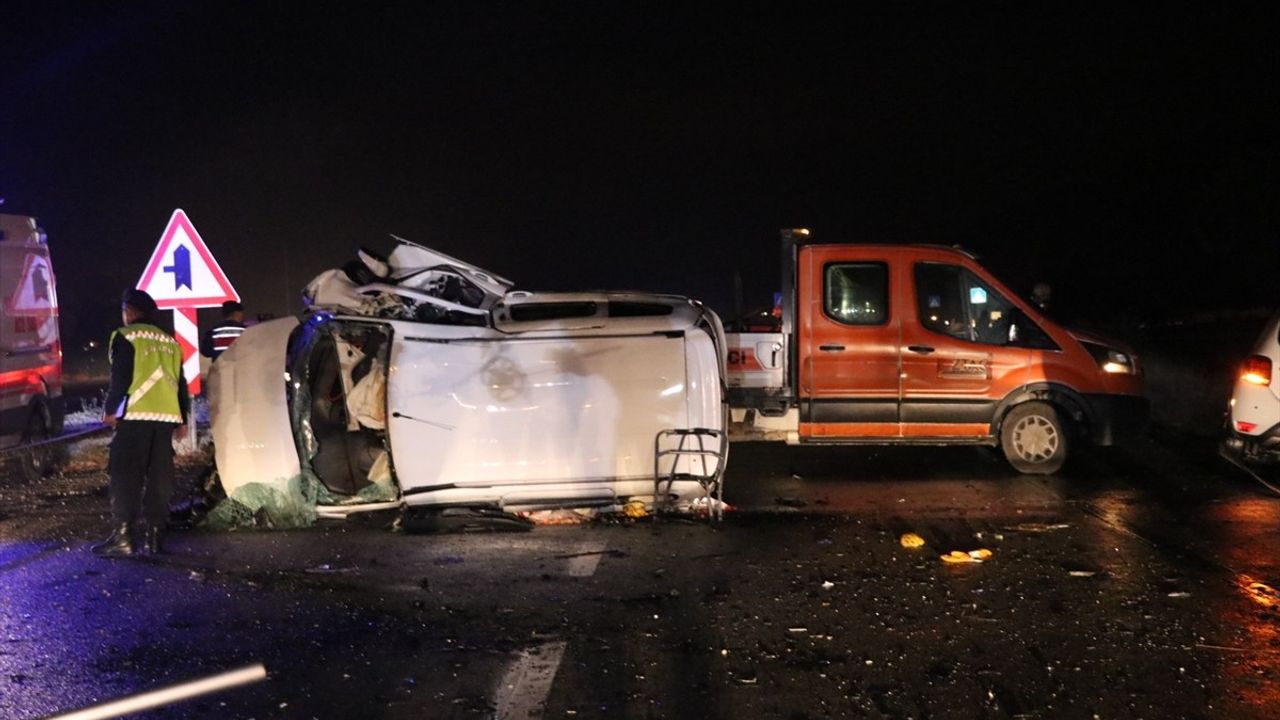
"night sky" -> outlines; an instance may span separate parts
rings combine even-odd
[[[825,240],[959,243],[974,250],[1020,293],[1042,278],[1081,315],[1165,317],[1189,311],[1274,305],[1280,260],[1280,101],[1275,26],[1240,10],[1083,11],[1073,4],[1029,12],[1024,4],[877,3],[838,14],[804,11],[792,3],[739,3],[713,8],[599,2],[411,4],[403,9],[223,2],[7,3],[0,37],[0,212],[37,215],[51,238],[69,346],[110,329],[120,290],[135,282],[174,207],[186,210],[254,314],[296,312],[302,285],[319,271],[345,263],[360,245],[386,251],[391,232],[478,264],[533,290],[640,289],[690,294],[730,312],[734,271],[741,273],[748,306],[765,304],[777,284],[777,228],[804,225]]]

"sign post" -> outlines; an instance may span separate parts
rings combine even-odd
[[[150,294],[159,308],[173,309],[175,336],[183,351],[183,371],[192,398],[199,394],[201,388],[200,375],[199,332],[196,312],[198,308],[219,306],[229,300],[240,301],[239,297],[196,229],[182,209],[175,209],[136,287]],[[194,413],[190,413],[189,442],[195,444]]]

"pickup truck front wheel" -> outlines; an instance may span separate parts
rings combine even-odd
[[[1053,406],[1043,402],[1035,401],[1018,405],[1009,412],[1001,426],[1001,447],[1008,462],[1021,474],[1053,474],[1061,468],[1067,456],[1069,442],[1068,433],[1059,413]]]

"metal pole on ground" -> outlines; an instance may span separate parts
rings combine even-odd
[[[171,704],[207,694],[263,680],[268,676],[264,667],[261,663],[201,679],[178,684],[156,690],[127,697],[67,713],[48,717],[44,720],[106,720],[140,712],[144,710]]]

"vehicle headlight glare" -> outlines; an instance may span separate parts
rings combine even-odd
[[[1102,368],[1104,372],[1116,374],[1132,374],[1134,370],[1132,359],[1127,354],[1113,350],[1107,350],[1106,360],[1102,364]]]

